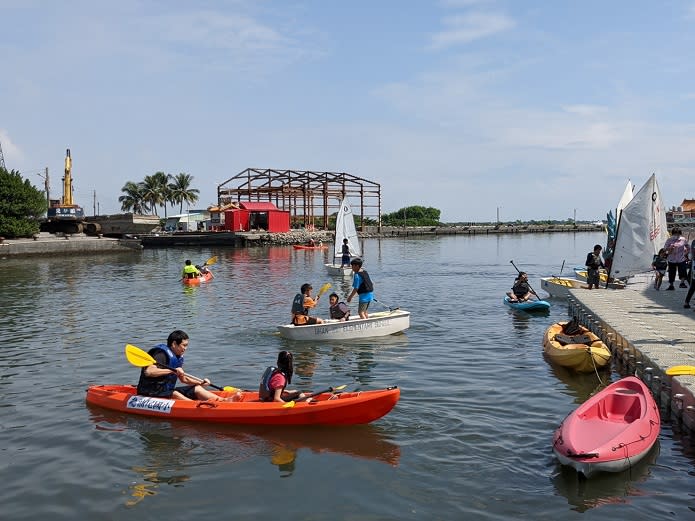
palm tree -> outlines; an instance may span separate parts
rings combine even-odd
[[[144,199],[149,205],[151,211],[156,215],[158,215],[156,208],[158,206],[164,206],[166,217],[166,205],[168,198],[169,200],[168,193],[169,189],[167,184],[171,176],[162,172],[157,172],[150,176],[145,176],[143,183]]]
[[[146,207],[142,183],[136,183],[129,181],[122,187],[121,191],[126,195],[119,196],[118,200],[121,204],[122,211],[127,212],[131,211],[135,214],[143,214]]]
[[[182,213],[183,203],[192,204],[198,201],[199,189],[189,188],[194,177],[185,173],[180,173],[173,177],[173,182],[169,184],[170,196],[170,200],[174,203],[180,204],[180,209],[179,213]]]

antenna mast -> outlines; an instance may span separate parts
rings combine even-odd
[[[5,169],[6,171],[6,167],[2,150],[1,141],[0,144],[0,168]]]

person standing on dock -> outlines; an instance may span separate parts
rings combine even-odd
[[[588,289],[591,290],[593,285],[597,290],[600,286],[600,268],[605,268],[604,264],[601,258],[601,254],[602,246],[598,244],[594,246],[593,251],[588,253],[585,265],[587,268],[587,277]]]
[[[677,271],[680,282],[679,288],[687,288],[687,260],[690,249],[687,242],[686,238],[681,235],[681,229],[676,226],[671,231],[671,236],[665,241],[664,248],[668,254],[668,274],[669,286],[665,289],[670,290],[674,290],[675,275]]]

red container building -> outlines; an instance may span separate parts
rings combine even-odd
[[[229,209],[224,212],[225,216],[224,229],[235,232],[249,231],[254,230],[263,230],[274,233],[289,232],[290,228],[290,212],[278,209],[273,203],[267,202],[239,202],[239,208],[235,208]]]

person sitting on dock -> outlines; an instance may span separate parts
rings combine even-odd
[[[293,299],[291,311],[292,313],[292,323],[296,326],[320,324],[324,322],[321,318],[309,316],[309,310],[317,306],[320,296],[317,296],[315,300],[311,296],[311,292],[313,288],[310,283],[306,283],[301,286],[300,291]]]
[[[183,271],[182,277],[190,279],[200,277],[201,273],[197,267],[193,265],[191,260],[187,259],[184,266]]]
[[[515,280],[510,292],[507,292],[510,302],[525,302],[529,300],[532,294],[530,286],[528,283],[528,275],[524,272],[520,272]]]
[[[659,290],[662,284],[663,278],[666,272],[668,266],[667,255],[667,251],[663,248],[661,248],[658,253],[658,254],[654,256],[652,263],[652,267],[655,271],[654,289]]]
[[[349,307],[343,302],[339,302],[339,296],[335,293],[331,293],[329,297],[329,313],[331,319],[335,319],[341,321],[347,321],[349,317],[350,313]]]

